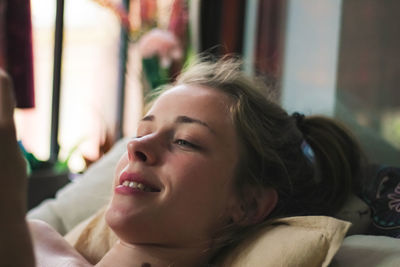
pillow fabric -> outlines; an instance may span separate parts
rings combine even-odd
[[[351,224],[331,217],[321,216],[300,216],[277,219],[242,242],[231,251],[229,251],[228,255],[218,262],[217,266],[230,267],[272,267],[281,266],[314,267],[328,266],[341,244]]]
[[[351,226],[347,234],[347,235],[362,234],[366,232],[372,222],[371,217],[371,210],[369,206],[359,197],[352,193],[348,198],[343,206],[334,216],[336,218],[350,222],[351,222]]]
[[[346,237],[342,245],[335,256],[330,267],[362,267],[369,266],[392,267],[400,266],[400,240],[395,238],[384,236],[354,235],[355,236]]]
[[[277,219],[272,221],[241,242],[240,244],[217,259],[215,264],[210,266],[235,267],[275,267],[280,266],[315,267],[328,266],[341,244],[350,226],[349,222],[342,221],[331,217],[321,216],[303,216],[299,217],[292,217]],[[104,210],[102,210],[64,237],[73,246],[92,264],[96,264],[112,246],[117,240],[116,236],[109,229],[104,220]]]

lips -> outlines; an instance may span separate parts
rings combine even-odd
[[[125,189],[129,191],[153,192],[159,192],[161,191],[160,187],[157,186],[151,182],[147,180],[143,179],[143,177],[138,174],[134,173],[123,172],[120,177],[118,188]]]

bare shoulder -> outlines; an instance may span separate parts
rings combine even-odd
[[[66,266],[75,267],[86,267],[93,266],[86,261],[75,249],[66,242],[62,236],[49,225],[43,221],[37,220],[28,220],[29,229],[31,233],[33,241],[34,246],[34,250],[37,266],[44,267],[48,266],[55,267],[62,267]]]

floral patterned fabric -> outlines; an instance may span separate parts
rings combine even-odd
[[[400,238],[400,168],[382,166],[377,171],[375,177],[366,188],[364,196],[365,202],[371,207],[372,215],[372,222],[366,234],[392,236],[390,237]]]

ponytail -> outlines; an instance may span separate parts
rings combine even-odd
[[[340,209],[351,193],[360,194],[361,190],[362,167],[365,162],[365,157],[358,143],[346,127],[337,121],[326,117],[318,116],[310,116],[298,121],[297,126],[302,133],[305,141],[310,145],[314,154],[315,158],[314,166],[315,170],[315,174],[318,178],[317,189],[315,193],[319,195],[319,203],[314,203],[322,209],[329,211],[327,215],[331,215]]]

